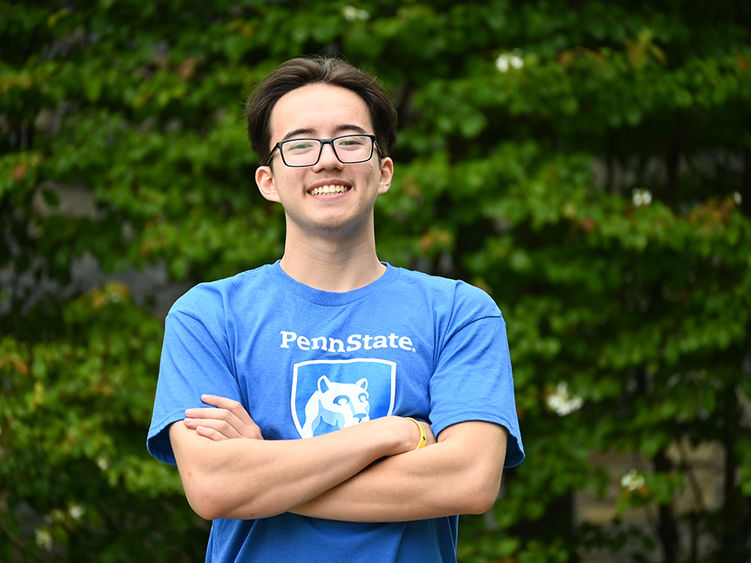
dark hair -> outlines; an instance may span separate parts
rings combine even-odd
[[[294,58],[280,65],[250,94],[245,106],[248,137],[252,147],[263,164],[268,162],[270,151],[270,118],[273,107],[282,96],[291,91],[305,85],[319,83],[344,87],[358,94],[365,102],[369,110],[373,125],[379,155],[383,157],[390,154],[396,139],[397,115],[389,94],[376,78],[337,58],[318,57],[316,58]]]

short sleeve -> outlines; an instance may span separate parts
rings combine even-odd
[[[184,418],[184,409],[208,406],[200,400],[204,392],[240,400],[239,387],[234,373],[228,338],[222,319],[221,308],[217,306],[215,296],[193,290],[194,294],[187,294],[173,306],[166,319],[164,339],[152,419],[147,438],[147,449],[156,459],[175,465],[174,454],[169,440],[168,429],[171,424]]]
[[[505,323],[500,311],[487,294],[475,288],[461,290],[465,294],[457,298],[451,324],[446,334],[430,384],[431,424],[436,435],[450,425],[471,420],[477,420],[495,423],[505,427],[509,434],[505,463],[505,467],[513,467],[522,462],[525,457],[516,408],[511,363]]]

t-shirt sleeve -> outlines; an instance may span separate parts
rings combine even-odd
[[[480,290],[466,285],[458,291],[450,325],[444,337],[430,385],[431,426],[436,435],[452,424],[474,420],[496,423],[506,428],[509,435],[504,467],[513,467],[522,462],[525,456],[521,436],[515,402],[513,378],[505,322],[500,311],[490,297]]]
[[[147,449],[155,458],[170,464],[176,464],[168,433],[169,426],[176,421],[183,420],[185,408],[208,407],[201,400],[201,394],[208,393],[240,400],[239,388],[232,365],[228,335],[224,324],[220,301],[210,292],[194,289],[172,307],[165,321],[165,332],[152,419],[147,438]]]

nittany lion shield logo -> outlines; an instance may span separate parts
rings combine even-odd
[[[291,409],[295,425],[302,438],[312,437],[380,417],[391,415],[394,407],[396,362],[377,359],[354,359],[350,360],[317,360],[298,363],[294,365],[292,388]]]

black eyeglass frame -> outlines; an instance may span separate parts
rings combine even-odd
[[[355,164],[369,161],[372,157],[376,146],[376,135],[362,133],[360,134],[352,134],[342,135],[332,138],[297,138],[280,141],[273,146],[268,158],[267,165],[270,165],[275,152],[279,150],[284,165],[288,167],[304,167],[313,166],[319,162],[325,145],[330,143],[335,156],[340,163],[345,164]],[[316,141],[320,142],[319,153],[317,158],[313,163],[301,165],[297,164],[289,164],[284,157],[282,146],[287,143],[296,142],[302,141]],[[338,153],[334,142],[344,138],[350,137],[368,137],[371,141],[371,147],[368,157],[360,160],[346,162],[342,160]]]

